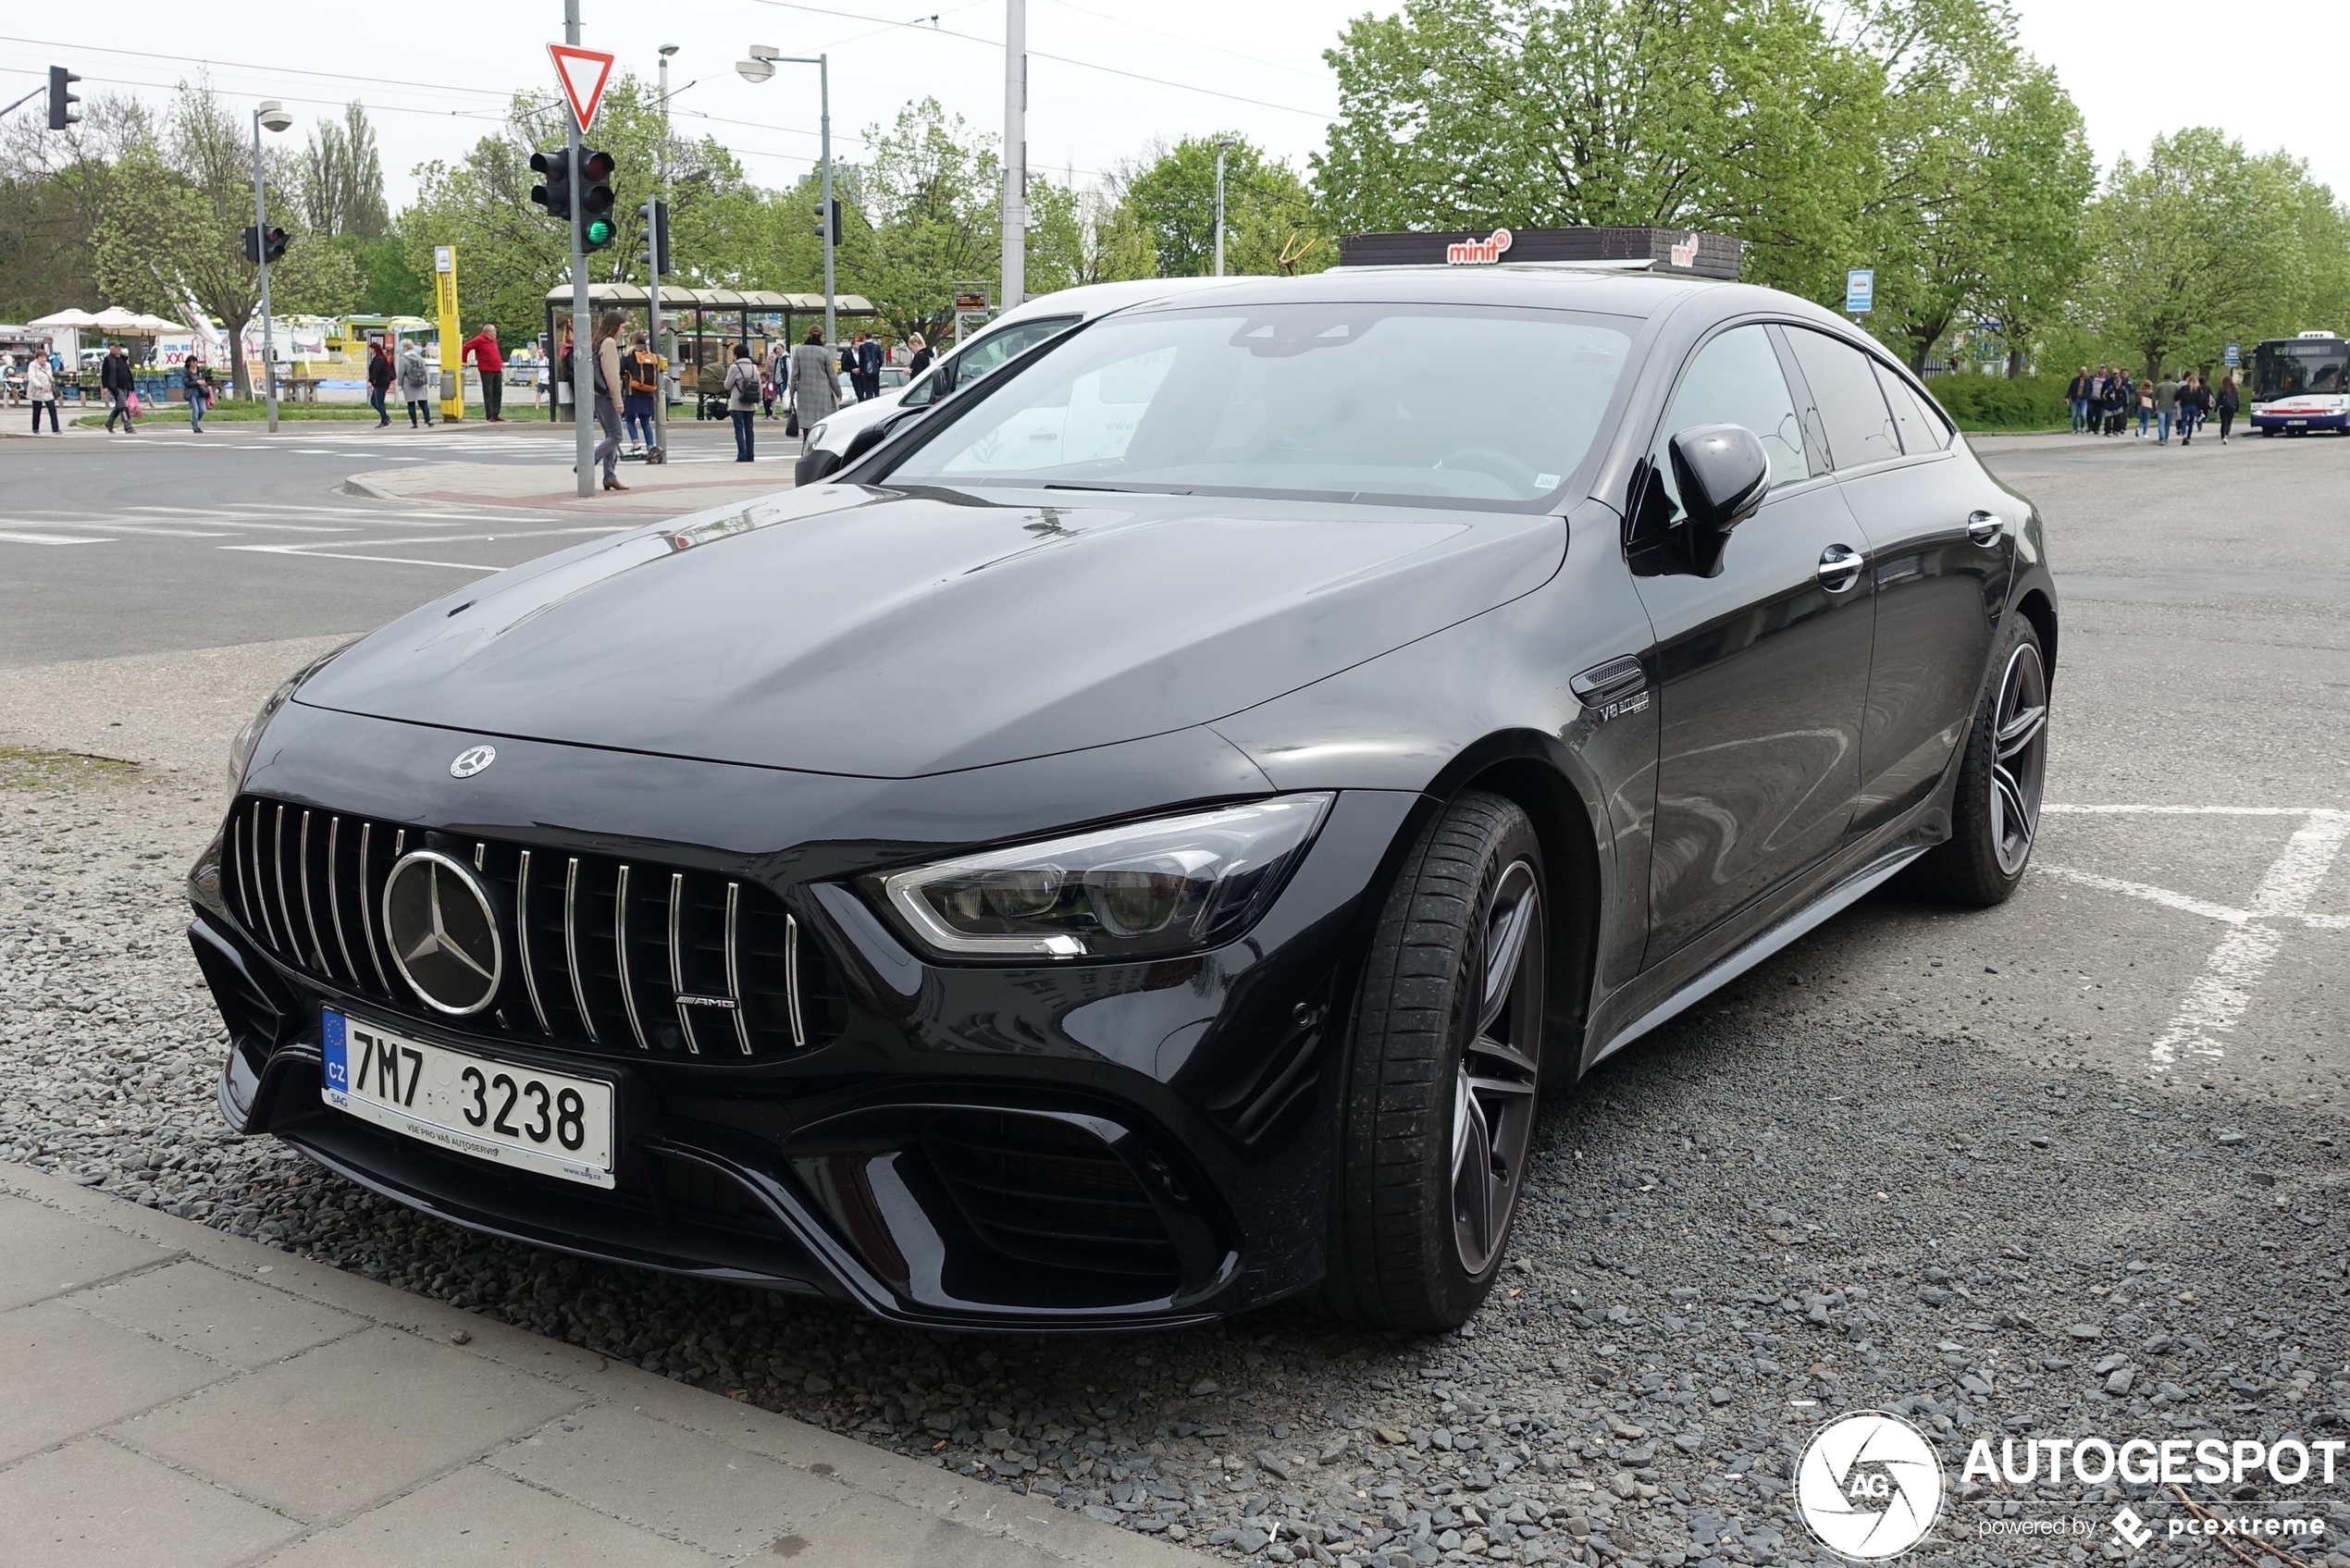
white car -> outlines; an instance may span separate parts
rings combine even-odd
[[[1125,307],[1194,290],[1240,280],[1234,278],[1184,278],[1132,280],[1082,286],[1034,298],[1002,315],[904,386],[884,389],[874,400],[847,403],[810,429],[796,468],[796,482],[804,484],[838,465],[853,438],[904,407],[922,407],[961,386],[977,382],[1012,358],[1086,321]]]

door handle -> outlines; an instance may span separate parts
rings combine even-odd
[[[1999,516],[1987,511],[1976,510],[1970,514],[1966,523],[1966,530],[1971,540],[1977,546],[1987,548],[1996,544],[2004,532],[2004,522]]]
[[[1816,574],[1819,583],[1829,593],[1840,593],[1849,590],[1858,581],[1865,560],[1863,554],[1843,544],[1828,546],[1821,554]]]

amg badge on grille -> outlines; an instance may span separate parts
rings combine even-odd
[[[458,755],[451,762],[450,770],[452,776],[461,779],[471,777],[486,770],[496,759],[495,747],[486,744],[472,747]]]

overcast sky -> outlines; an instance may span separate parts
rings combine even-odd
[[[173,83],[203,68],[236,101],[279,96],[300,117],[288,140],[353,95],[375,111],[393,206],[412,196],[416,164],[456,155],[494,124],[512,89],[553,90],[545,43],[562,38],[558,0],[418,0],[368,6],[245,0],[225,8],[159,0],[113,0],[101,6],[15,7],[0,49],[0,102],[36,86],[48,64],[63,64],[88,79],[80,93],[127,89],[163,102]],[[1032,165],[1085,179],[1165,138],[1234,129],[1299,163],[1320,143],[1336,95],[1320,55],[1366,0],[1029,0]],[[1003,0],[701,0],[668,6],[583,0],[586,45],[612,51],[649,79],[662,43],[680,44],[673,70],[681,129],[700,124],[736,151],[756,179],[779,184],[811,166],[817,152],[816,70],[786,65],[761,87],[744,83],[732,68],[750,43],[832,56],[833,118],[837,155],[858,157],[862,132],[926,93],[983,130],[1001,130]],[[2256,149],[2289,148],[2339,192],[2350,194],[2350,147],[2331,75],[2350,43],[2350,4],[2247,7],[2195,0],[2018,0],[2026,46],[2055,66],[2084,112],[2101,167],[2121,153],[2142,154],[2152,135],[2194,123],[2218,125]]]

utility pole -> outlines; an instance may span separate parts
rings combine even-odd
[[[783,56],[772,45],[752,44],[736,66],[737,73],[753,84],[770,80],[778,63],[817,64],[820,70],[820,159],[822,175],[820,221],[822,242],[824,299],[824,337],[828,350],[837,348],[835,286],[835,228],[837,223],[830,145],[829,81],[828,54],[810,57]]]
[[[1002,275],[1000,309],[1010,310],[1024,301],[1025,179],[1025,112],[1027,105],[1027,58],[1025,45],[1025,0],[1006,0],[1004,183],[1002,201]]]
[[[1218,139],[1216,144],[1214,265],[1214,277],[1220,278],[1225,275],[1226,181],[1226,155],[1231,143],[1229,139]]]
[[[663,366],[656,375],[655,413],[655,446],[665,463],[668,445],[666,425],[669,366],[673,362],[670,341],[663,332],[660,299],[661,267],[665,259],[657,228],[648,228],[648,303],[651,343]],[[670,134],[669,65],[679,45],[660,45],[659,87],[662,131],[656,151],[654,224],[664,223],[668,195],[666,167],[667,142]]]
[[[568,130],[567,146],[571,190],[570,239],[573,303],[573,369],[576,493],[583,498],[596,495],[596,478],[593,463],[594,437],[592,314],[589,299],[588,266],[582,236],[581,196],[586,187],[581,176],[583,136],[576,116],[566,111]],[[565,43],[575,47],[581,43],[579,0],[564,0]]]

